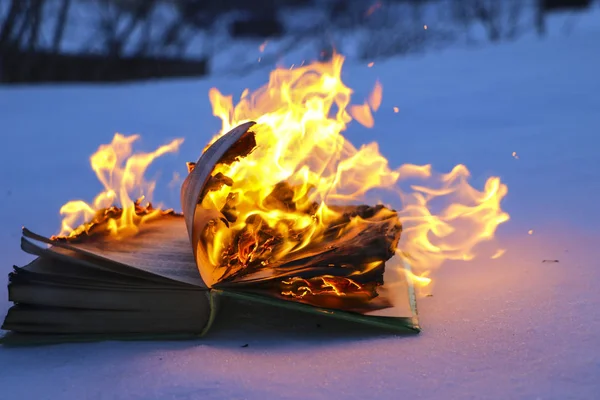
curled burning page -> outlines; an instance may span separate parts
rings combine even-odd
[[[181,190],[181,205],[190,240],[198,267],[205,284],[210,288],[214,282],[213,277],[207,274],[208,270],[200,266],[207,265],[207,254],[198,243],[199,235],[207,226],[220,218],[218,210],[202,209],[200,203],[204,189],[209,183],[209,179],[214,168],[219,161],[227,158],[228,152],[235,151],[235,145],[243,137],[249,134],[248,130],[255,122],[248,122],[235,128],[211,145],[202,155],[196,164],[199,168],[193,168],[183,183]]]
[[[271,184],[272,178],[251,172],[250,181],[230,178],[253,164],[252,157],[262,157],[257,153],[274,151],[261,139],[266,127],[249,121],[235,128],[215,141],[192,167],[181,189],[182,208],[198,268],[206,286],[236,291],[243,296],[261,295],[324,309],[347,311],[368,316],[416,318],[413,289],[404,272],[407,267],[396,253],[402,227],[397,212],[381,205],[376,206],[320,203],[311,198],[312,188],[304,187],[290,179]]]

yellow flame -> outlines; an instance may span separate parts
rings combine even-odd
[[[498,249],[492,256],[491,258],[493,259],[497,259],[501,257],[506,253],[506,249]]]
[[[215,171],[232,178],[234,184],[208,194],[203,201],[204,207],[222,209],[230,194],[235,194],[235,206],[239,216],[230,229],[242,229],[250,215],[258,215],[272,228],[280,229],[284,234],[291,229],[310,229],[309,241],[319,240],[323,227],[337,215],[329,206],[336,204],[362,202],[373,189],[386,189],[397,194],[399,199],[391,206],[398,209],[404,228],[401,241],[401,249],[408,254],[419,276],[448,259],[470,260],[475,256],[474,248],[481,242],[492,238],[498,225],[508,220],[509,216],[499,206],[508,189],[497,176],[489,178],[481,191],[468,184],[469,170],[463,165],[458,165],[448,174],[433,173],[430,165],[403,165],[395,169],[390,168],[388,161],[379,151],[377,143],[372,143],[356,148],[340,134],[353,119],[368,127],[374,126],[373,113],[381,105],[382,85],[378,82],[368,99],[361,105],[350,105],[352,90],[341,81],[341,73],[344,57],[335,53],[330,62],[316,63],[293,69],[279,68],[271,72],[269,83],[254,92],[245,94],[234,107],[231,96],[224,96],[215,88],[210,89],[209,95],[214,115],[222,119],[222,130],[213,140],[241,123],[251,120],[258,122],[252,129],[256,134],[257,147],[250,155],[231,165],[219,165]],[[267,200],[275,185],[286,180],[292,188],[296,209],[272,209]],[[315,202],[319,204],[316,223],[308,214],[299,212]],[[223,244],[210,245],[213,260],[219,259]],[[400,189],[400,184],[406,180],[415,181],[408,192]]]
[[[404,270],[405,273],[408,280],[409,279],[415,285],[420,288],[427,286],[432,282],[431,278],[428,277],[428,271],[423,272],[421,275],[417,275],[412,272],[408,270]]]
[[[110,144],[101,145],[98,149],[90,158],[91,166],[105,189],[97,195],[91,204],[78,200],[70,201],[61,207],[60,212],[63,217],[59,236],[73,237],[85,232],[98,213],[114,205],[119,205],[122,211],[117,218],[107,218],[106,227],[110,234],[121,237],[136,233],[138,226],[161,213],[159,209],[151,209],[142,215],[136,212],[136,200],[150,200],[156,182],[144,180],[144,174],[149,165],[157,158],[167,153],[176,152],[184,139],[176,139],[150,153],[139,153],[133,154],[133,143],[141,137],[137,135],[125,136],[116,132]]]

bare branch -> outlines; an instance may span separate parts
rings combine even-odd
[[[52,51],[56,54],[59,52],[61,43],[63,38],[67,23],[69,11],[71,4],[71,0],[63,0],[60,7],[52,41]]]

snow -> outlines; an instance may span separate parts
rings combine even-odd
[[[0,398],[181,399],[208,398],[363,398],[534,399],[596,398],[600,390],[600,293],[596,286],[600,279],[600,216],[596,202],[600,195],[600,160],[597,156],[600,121],[600,53],[596,52],[600,36],[600,13],[586,15],[568,35],[556,33],[540,42],[530,37],[514,43],[475,49],[449,49],[439,53],[378,62],[371,69],[361,65],[347,65],[343,79],[356,90],[356,102],[363,100],[377,77],[384,84],[384,99],[372,130],[353,125],[346,134],[356,144],[377,140],[393,165],[431,162],[436,170],[447,171],[456,163],[464,163],[472,171],[474,184],[480,187],[489,175],[499,175],[510,189],[504,205],[512,220],[499,228],[497,245],[508,250],[503,257],[445,264],[435,274],[434,296],[421,298],[418,303],[423,332],[417,336],[395,336],[323,319],[231,307],[221,315],[209,337],[191,342],[98,343],[0,349]],[[162,158],[155,169],[163,172],[156,198],[177,207],[177,188],[169,189],[172,172],[185,173],[185,161],[194,160],[220,124],[211,114],[206,94],[211,85],[238,96],[247,85],[254,89],[266,81],[267,71],[257,71],[238,80],[222,79],[98,87],[84,86],[0,89],[0,231],[1,276],[6,276],[12,264],[21,264],[30,258],[19,252],[18,241],[22,224],[46,234],[58,231],[58,207],[71,198],[91,199],[100,187],[86,159],[100,144],[109,142],[114,132],[143,134],[140,148],[148,150],[175,137],[187,138],[180,153]],[[0,285],[0,315],[9,308],[5,284]]]

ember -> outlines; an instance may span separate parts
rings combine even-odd
[[[369,299],[376,297],[377,293],[374,289],[373,285],[366,286],[361,285],[354,281],[348,278],[327,275],[319,277],[306,279],[296,277],[282,281],[282,295],[297,298],[302,298],[306,296],[322,296],[326,295],[345,296],[357,296],[366,297]]]
[[[85,240],[89,237],[97,235],[114,235],[118,238],[119,229],[123,229],[123,226],[119,227],[119,223],[122,219],[124,214],[124,209],[116,206],[112,206],[97,210],[92,218],[78,226],[66,236],[57,235],[51,236],[51,240],[67,240],[74,242]],[[179,215],[171,209],[166,210],[154,209],[152,203],[148,203],[144,206],[140,205],[144,198],[140,198],[134,202],[133,207],[126,208],[125,213],[133,211],[132,220],[136,221],[140,225],[153,219],[171,215]]]
[[[320,307],[336,309],[353,310],[357,311],[364,308],[369,305],[374,309],[390,305],[387,303],[376,305],[372,301],[379,296],[376,289],[377,285],[373,283],[360,284],[348,278],[327,275],[318,277],[306,279],[295,277],[282,281],[280,290],[282,296],[301,302],[311,304]]]

